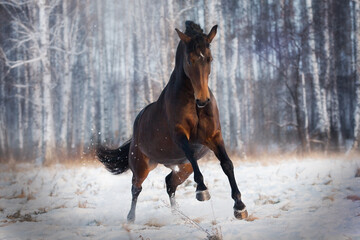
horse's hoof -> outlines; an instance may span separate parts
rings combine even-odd
[[[175,197],[170,197],[170,204],[172,208],[176,208],[177,207],[177,203],[175,199]]]
[[[234,214],[235,218],[242,220],[240,219],[246,219],[248,217],[248,213],[245,207],[243,210],[235,210],[234,208]]]
[[[127,216],[127,223],[131,224],[134,223],[135,219],[135,216],[134,216],[130,214]]]
[[[206,201],[210,199],[211,198],[210,194],[208,190],[204,190],[202,191],[196,191],[196,199],[199,201]]]

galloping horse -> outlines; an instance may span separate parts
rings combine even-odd
[[[241,195],[236,182],[232,162],[226,152],[222,136],[218,110],[215,98],[208,86],[208,80],[210,72],[212,57],[210,49],[210,45],[217,32],[217,24],[212,28],[209,34],[204,34],[200,26],[187,20],[185,33],[175,29],[180,39],[176,53],[175,67],[167,84],[157,101],[146,106],[137,116],[134,123],[132,138],[117,149],[113,150],[99,147],[97,153],[99,159],[109,171],[115,174],[119,174],[130,168],[133,174],[132,181],[132,197],[131,208],[126,219],[132,223],[135,219],[135,211],[138,197],[142,189],[142,184],[148,175],[159,163],[173,170],[165,179],[167,192],[169,196],[172,208],[176,206],[175,193],[177,186],[181,184],[194,172],[194,179],[197,184],[196,193],[197,200],[201,201],[210,200],[210,195],[204,183],[202,175],[198,166],[197,160],[204,156],[209,149],[213,151],[219,160],[220,164],[230,183],[233,198],[235,202],[234,207],[235,218],[242,219],[248,216],[245,205],[241,199]]]

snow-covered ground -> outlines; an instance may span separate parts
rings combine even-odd
[[[233,215],[233,201],[230,196],[230,189],[227,179],[216,161],[200,161],[200,167],[212,197],[210,201],[198,202],[195,198],[195,189],[192,175],[177,191],[178,211],[172,212],[169,208],[169,201],[165,190],[164,179],[170,170],[161,166],[152,171],[144,184],[138,203],[136,220],[134,224],[126,224],[126,218],[130,205],[131,171],[116,176],[112,175],[99,165],[93,164],[72,167],[60,165],[42,168],[34,168],[30,165],[24,164],[13,167],[6,165],[0,165],[0,239],[222,239],[360,239],[360,177],[355,178],[356,171],[360,166],[360,159],[343,160],[339,158],[326,160],[306,159],[302,160],[292,159],[275,163],[266,164],[258,162],[247,162],[235,161],[235,172],[239,187],[250,216],[247,220],[236,220]]]

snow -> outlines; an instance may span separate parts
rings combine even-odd
[[[58,165],[41,168],[26,164],[12,166],[5,164],[0,165],[0,239],[217,239],[253,239],[360,239],[360,178],[355,178],[356,171],[360,166],[360,159],[291,159],[284,161],[271,163],[234,161],[236,176],[243,200],[247,207],[250,217],[246,220],[236,220],[233,215],[233,201],[230,196],[230,188],[227,178],[216,161],[198,161],[212,198],[206,202],[200,202],[195,199],[195,186],[192,175],[176,192],[178,210],[172,212],[169,206],[169,201],[165,188],[164,179],[170,170],[162,166],[157,167],[143,184],[143,189],[138,201],[135,224],[126,224],[126,217],[130,207],[131,171],[115,176],[107,172],[102,166],[95,164],[88,164],[81,166],[70,166]]]

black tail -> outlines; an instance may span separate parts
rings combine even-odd
[[[114,174],[120,174],[128,170],[129,168],[128,157],[129,153],[130,145],[132,139],[130,139],[122,145],[117,149],[107,149],[101,146],[97,149],[96,153],[100,162],[102,162],[105,166],[107,170]]]

